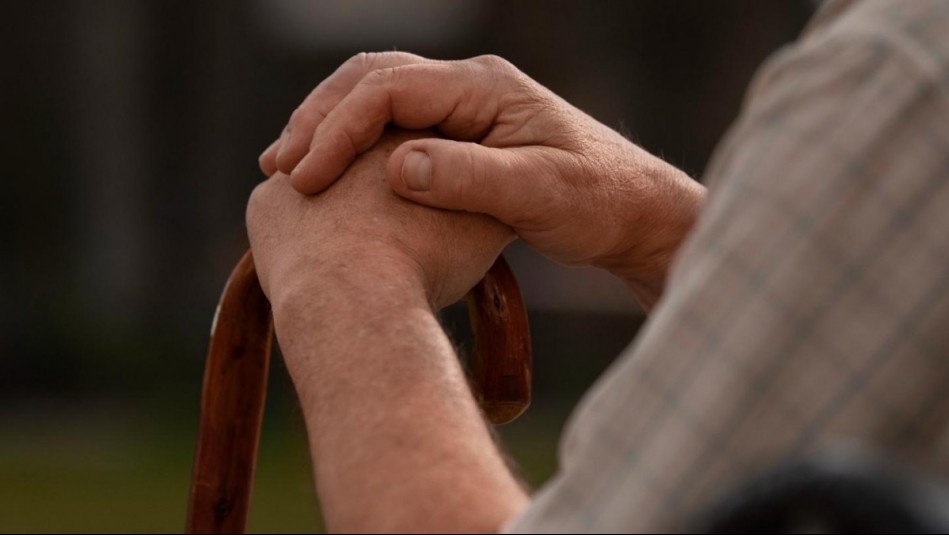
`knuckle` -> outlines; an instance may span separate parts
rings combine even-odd
[[[295,109],[291,115],[288,127],[289,131],[302,129],[310,127],[325,117],[315,105],[303,104]]]
[[[466,205],[471,202],[481,188],[479,184],[483,179],[478,163],[474,157],[471,150],[457,150],[453,152],[454,156],[453,168],[464,170],[457,179],[453,180],[452,182],[456,188],[454,192],[456,198],[462,205]]]
[[[359,144],[356,138],[356,133],[343,129],[339,131],[336,137],[336,145],[339,149],[340,153],[353,155],[354,156],[359,154]],[[359,131],[366,131],[368,128],[365,122],[365,120],[354,127]]]
[[[268,173],[272,163],[276,157],[266,152],[259,155],[257,161],[260,168],[264,173]]]
[[[349,59],[347,63],[360,72],[367,74],[377,69],[382,66],[396,62],[406,54],[395,52],[360,52]]]
[[[348,59],[344,64],[350,67],[362,69],[366,73],[383,67],[409,64],[424,63],[433,61],[423,56],[403,51],[391,50],[393,51],[363,52],[359,52]]]
[[[481,71],[480,75],[482,79],[491,84],[496,88],[501,87],[511,90],[520,91],[524,89],[523,84],[524,75],[515,66],[505,59],[496,55],[484,55],[473,59],[474,65]]]
[[[393,68],[389,68],[374,70],[367,74],[360,83],[369,86],[383,86],[389,83],[396,75],[395,73],[399,70],[398,66]]]
[[[482,65],[492,70],[504,73],[507,73],[514,69],[513,65],[502,57],[492,54],[488,54],[474,58],[473,61]]]
[[[371,64],[372,60],[369,52],[359,52],[346,61],[346,64],[361,70],[365,70]]]
[[[294,110],[291,114],[288,122],[286,128],[287,131],[291,131],[301,120],[304,113],[304,107],[301,105]]]

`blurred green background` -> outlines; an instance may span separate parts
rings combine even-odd
[[[699,178],[715,144],[739,108],[745,86],[762,58],[797,35],[814,6],[805,0],[660,1],[344,0],[236,0],[230,1],[50,0],[4,3],[2,61],[4,191],[0,195],[0,521],[0,532],[162,532],[183,530],[207,333],[217,298],[227,274],[246,246],[243,224],[244,202],[259,177],[255,156],[279,133],[294,106],[341,62],[360,51],[401,49],[444,60],[497,53],[582,109]],[[516,244],[507,252],[529,307],[535,354],[535,401],[527,416],[501,429],[501,438],[531,485],[539,485],[555,471],[557,437],[577,399],[633,337],[644,318],[623,287],[602,273],[554,266]],[[252,532],[307,532],[321,529],[300,416],[280,359],[274,363],[251,518]],[[463,316],[451,309],[444,320],[464,348]]]

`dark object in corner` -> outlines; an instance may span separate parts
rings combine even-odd
[[[752,480],[724,498],[695,527],[695,532],[720,533],[949,533],[949,489],[917,474],[901,470],[877,458],[850,453],[825,455],[789,462]]]

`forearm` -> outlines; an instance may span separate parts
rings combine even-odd
[[[503,462],[473,399],[453,350],[416,281],[409,275],[355,273],[343,268],[313,275],[313,284],[283,296],[275,306],[276,331],[301,401],[308,428],[317,488],[328,528],[334,531],[495,531],[528,501]]]

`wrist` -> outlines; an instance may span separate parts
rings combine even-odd
[[[706,197],[706,189],[681,171],[654,157],[648,173],[650,186],[646,193],[639,192],[626,211],[631,216],[623,222],[624,233],[618,245],[611,254],[598,260],[595,265],[608,271],[625,282],[637,299],[647,311],[658,301],[663,292],[669,269],[680,248],[688,236],[697,220]]]
[[[425,305],[428,301],[427,293],[420,268],[409,260],[396,254],[388,254],[363,248],[355,248],[327,255],[314,255],[296,260],[294,266],[281,270],[279,275],[271,280],[271,301],[276,319],[285,311],[299,313],[302,308],[310,308],[319,313],[324,308],[350,308],[347,303],[357,306],[375,302],[380,305],[387,303],[418,304]]]
[[[287,368],[302,399],[309,399],[316,390],[324,390],[330,386],[315,378],[333,375],[330,371],[340,362],[338,358],[352,340],[366,340],[381,337],[396,339],[408,322],[425,323],[428,318],[436,322],[419,272],[401,261],[376,254],[366,255],[353,251],[341,259],[332,258],[319,262],[287,279],[274,294],[272,305],[276,335],[282,350]],[[363,365],[356,362],[364,358],[375,359],[374,355],[360,355],[347,358],[349,365],[359,369]]]
[[[363,250],[350,250],[343,254],[329,255],[323,258],[314,258],[292,270],[284,271],[282,277],[272,282],[271,301],[277,335],[282,345],[293,344],[300,338],[299,333],[307,333],[308,343],[319,342],[321,333],[352,328],[353,324],[372,324],[411,310],[432,313],[421,271],[408,260],[398,256]]]

